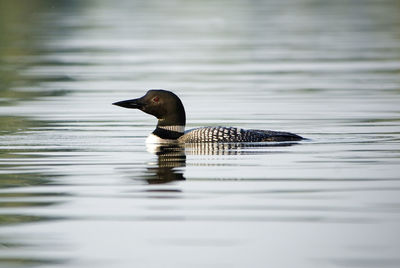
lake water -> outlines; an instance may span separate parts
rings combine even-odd
[[[277,1],[0,1],[0,267],[340,267],[400,267],[400,5],[398,0],[331,1],[293,0]],[[155,127],[156,119],[139,111],[112,106],[112,102],[139,97],[152,87],[172,90],[181,97],[187,111],[187,128],[220,125],[294,132],[310,139],[294,144],[270,144],[266,146],[236,146],[227,144],[191,145],[181,148],[147,148],[144,139]]]

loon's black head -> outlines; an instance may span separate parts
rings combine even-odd
[[[144,112],[152,115],[158,118],[158,126],[175,126],[173,125],[185,126],[186,120],[184,107],[181,101],[178,96],[171,92],[166,90],[149,90],[144,96],[140,98],[127,100],[114,103],[113,104],[121,107],[128,108],[138,109]]]

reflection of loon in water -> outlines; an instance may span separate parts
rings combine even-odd
[[[270,153],[266,148],[278,146],[290,146],[295,143],[194,143],[192,144],[147,144],[147,150],[157,156],[157,163],[149,163],[145,173],[144,178],[149,184],[167,183],[175,181],[185,180],[183,167],[186,167],[186,155],[249,155]]]
[[[194,143],[227,142],[238,142],[242,143],[257,142],[271,142],[294,141],[302,140],[303,138],[295,134],[287,132],[282,132],[266,130],[248,130],[232,127],[205,127],[184,131],[186,120],[185,110],[180,98],[170,91],[162,90],[149,90],[142,98],[128,100],[112,103],[121,107],[139,109],[158,118],[158,123],[156,128],[148,138],[146,143]]]
[[[147,169],[145,177],[146,181],[150,184],[165,183],[182,180],[186,180],[183,176],[183,169],[186,165],[186,156],[184,152],[183,148],[177,145],[159,145],[147,150],[157,155],[157,163],[149,166]]]

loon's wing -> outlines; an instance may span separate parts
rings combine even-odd
[[[298,135],[286,132],[280,132],[265,130],[247,130],[239,128],[231,127],[204,127],[186,131],[184,135],[179,138],[178,141],[186,143],[218,142],[264,142],[295,141],[303,139]]]
[[[272,142],[291,141],[298,141],[304,139],[300,136],[289,132],[274,131],[268,130],[262,130],[250,129],[245,131],[250,133],[248,134],[258,136],[261,142]]]

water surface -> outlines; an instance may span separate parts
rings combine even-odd
[[[400,7],[396,0],[374,1],[243,1],[118,1],[58,1],[0,2],[0,266],[11,267],[259,267],[399,267],[400,181]],[[262,146],[245,146],[229,144],[147,148],[144,141],[156,124],[156,119],[139,111],[112,106],[111,102],[143,96],[149,88],[171,89],[180,96],[186,108],[188,128],[223,125],[294,132],[310,139],[294,144],[270,144]]]

